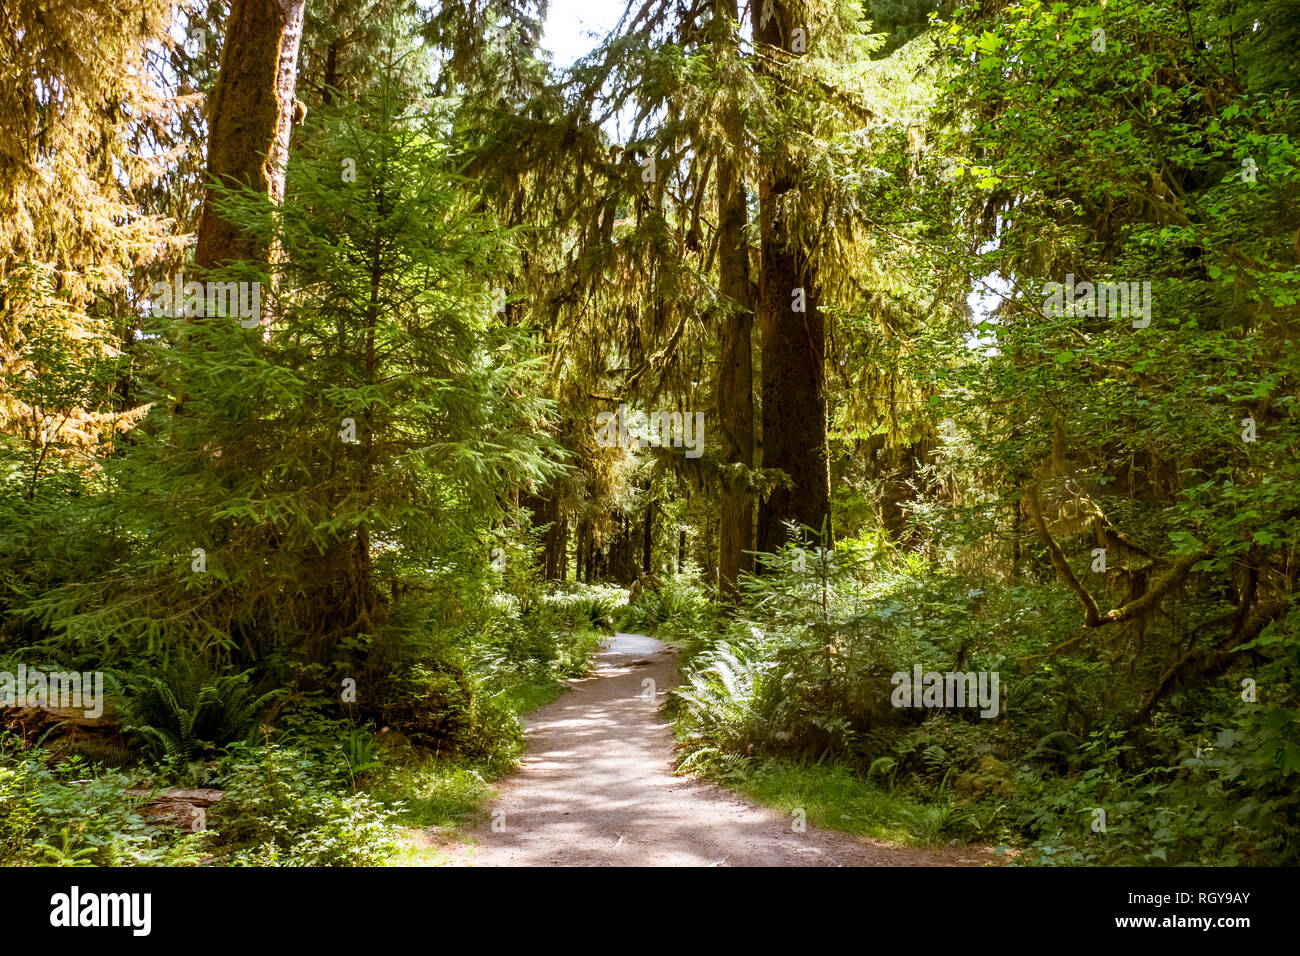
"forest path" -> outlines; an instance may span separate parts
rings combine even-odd
[[[528,751],[521,768],[500,783],[501,797],[487,808],[494,818],[468,833],[474,843],[444,847],[459,864],[475,866],[619,865],[654,866],[796,866],[985,865],[994,862],[987,852],[960,850],[931,851],[889,845],[808,825],[804,833],[792,832],[792,817],[758,806],[707,781],[673,776],[674,736],[659,709],[668,690],[678,684],[677,657],[667,645],[649,637],[620,633],[597,656],[591,676],[571,682],[571,690],[525,719]],[[654,698],[644,693],[653,680]]]

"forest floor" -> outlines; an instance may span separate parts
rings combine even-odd
[[[659,709],[667,692],[678,683],[677,658],[668,645],[649,637],[620,633],[597,655],[591,675],[571,682],[571,690],[525,719],[528,751],[520,769],[499,783],[500,796],[487,807],[491,818],[447,844],[450,834],[424,835],[451,864],[477,866],[613,865],[656,866],[979,866],[1001,862],[987,849],[962,847],[933,850],[896,846],[808,825],[802,833],[793,830],[793,817],[754,804],[710,782],[673,775],[674,734]]]

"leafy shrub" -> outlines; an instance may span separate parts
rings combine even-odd
[[[453,659],[439,657],[390,674],[379,690],[378,712],[384,724],[408,737],[415,743],[433,748],[449,748],[469,730],[473,717],[473,687],[464,667]]]
[[[574,584],[563,587],[547,597],[547,602],[561,613],[568,628],[603,633],[612,632],[616,614],[616,605],[624,592],[618,588],[580,584]]]
[[[636,633],[649,633],[663,640],[682,642],[690,646],[700,646],[712,636],[714,605],[708,594],[686,575],[676,575],[665,581],[662,587],[644,590],[636,601],[619,608],[614,615],[617,628],[622,631]]]
[[[560,679],[583,677],[587,674],[590,668],[592,656],[603,640],[603,636],[591,630],[577,630],[557,635],[557,654],[553,669],[554,675]]]
[[[1189,863],[1226,866],[1257,865],[1296,865],[1300,860],[1300,801],[1294,781],[1300,772],[1300,724],[1292,708],[1275,706],[1241,707],[1225,713],[1221,707],[1201,720],[1198,733],[1170,721],[1140,748],[1122,731],[1096,731],[1080,746],[1081,772],[1058,778],[1026,770],[1019,784],[1024,795],[1017,805],[1017,823],[1034,838],[1024,863],[1079,865],[1151,865]],[[1150,752],[1170,759],[1130,766],[1129,754],[1148,747]],[[1105,811],[1105,831],[1093,831],[1097,809]]]
[[[117,771],[96,773],[93,767],[76,755],[51,767],[47,750],[27,746],[12,735],[0,733],[0,863],[9,865],[100,866],[159,865],[192,865],[204,842],[205,834],[189,834],[172,827],[153,824],[137,813],[137,807],[148,798],[127,796],[134,779]]]
[[[474,699],[471,719],[457,741],[460,754],[472,760],[482,761],[495,772],[503,772],[514,763],[524,749],[523,730],[515,711],[504,695],[492,695],[481,692]]]
[[[397,834],[389,822],[398,812],[367,796],[343,792],[339,769],[321,763],[297,749],[273,744],[267,747],[240,748],[230,765],[224,798],[213,807],[209,820],[230,863],[237,865],[270,866],[359,866],[384,865],[398,850]]]

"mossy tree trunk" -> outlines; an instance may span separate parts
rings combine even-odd
[[[786,538],[783,522],[793,520],[820,532],[825,521],[829,546],[829,477],[827,455],[827,411],[824,376],[825,322],[820,306],[821,291],[816,269],[798,240],[793,222],[800,177],[783,142],[776,142],[761,156],[763,175],[759,185],[761,269],[758,315],[761,337],[762,418],[762,467],[782,470],[792,483],[773,490],[759,507],[757,550],[774,551]],[[754,35],[761,52],[765,46],[772,56],[786,56],[795,21],[786,5],[777,0],[768,19],[758,18]]]
[[[753,541],[753,505],[747,472],[754,466],[754,431],[752,341],[754,298],[750,279],[749,250],[745,235],[748,220],[747,191],[741,162],[746,146],[743,123],[734,91],[729,96],[723,113],[725,138],[717,156],[719,220],[718,241],[720,291],[728,309],[722,313],[718,334],[720,362],[716,403],[720,432],[721,472],[719,514],[719,586],[724,594],[733,594],[739,573],[750,570]],[[715,11],[719,57],[731,60],[740,69],[737,35],[732,26],[737,20],[737,0],[716,0]]]
[[[282,201],[291,130],[295,119],[295,88],[297,60],[302,34],[306,0],[232,0],[218,81],[209,110],[208,180],[230,187],[251,186],[266,193],[277,204]],[[209,188],[199,227],[195,264],[201,269],[229,260],[266,260],[270,254],[256,239],[220,215],[215,208],[213,191]]]

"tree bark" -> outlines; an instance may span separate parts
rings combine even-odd
[[[558,538],[556,560],[558,564],[558,579],[562,584],[567,581],[568,559],[569,527],[567,517],[560,515],[558,519],[560,529]]]
[[[722,465],[719,494],[718,581],[723,595],[734,595],[738,574],[751,569],[753,541],[753,504],[749,489],[748,472],[754,465],[754,430],[752,341],[754,303],[745,230],[748,223],[747,189],[740,161],[746,148],[743,123],[734,93],[728,93],[723,118],[725,139],[717,158],[717,181],[719,208],[718,243],[720,289],[726,308],[720,320],[718,334],[720,363],[716,400]],[[735,24],[737,20],[737,0],[716,0],[719,58],[739,58]]]
[[[591,583],[591,573],[590,568],[592,548],[590,523],[584,520],[579,523],[577,530],[576,549],[576,567],[575,580],[585,583]]]
[[[275,204],[282,203],[291,129],[294,121],[296,66],[302,34],[306,0],[232,0],[218,81],[209,112],[208,174],[210,182],[230,187],[249,186],[266,193]],[[229,260],[265,261],[270,253],[266,247],[216,211],[211,185],[205,198],[194,262],[201,269]]]
[[[790,194],[799,186],[799,174],[783,145],[779,144],[764,159],[764,173],[759,185],[761,264],[758,316],[761,338],[762,386],[762,467],[779,470],[789,477],[791,486],[775,488],[760,505],[757,546],[759,551],[774,551],[787,539],[783,523],[792,520],[820,532],[825,522],[827,547],[831,540],[824,370],[825,322],[819,306],[821,292],[815,268],[792,233]],[[755,32],[757,44],[768,46],[770,55],[785,56],[769,48],[782,48],[795,25],[784,3],[776,0],[766,24],[759,16]]]
[[[643,533],[643,543],[642,572],[648,574],[653,570],[652,560],[653,554],[653,527],[655,511],[655,504],[652,500],[647,506],[644,518]]]
[[[558,496],[553,490],[546,490],[540,495],[520,494],[520,504],[531,513],[533,528],[546,528],[542,535],[541,562],[544,575],[548,580],[563,581],[567,562],[567,522],[561,511]]]

